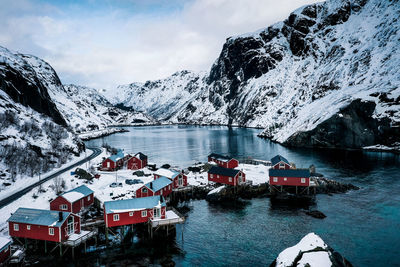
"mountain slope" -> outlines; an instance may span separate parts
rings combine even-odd
[[[286,145],[304,146],[345,147],[356,148],[379,143],[390,145],[399,140],[400,112],[400,72],[397,66],[400,64],[400,56],[396,51],[400,48],[399,31],[400,6],[398,1],[358,0],[331,1],[305,6],[293,12],[288,19],[257,32],[229,38],[223,47],[220,55],[207,75],[191,73],[189,80],[185,75],[178,75],[179,79],[171,77],[155,82],[158,86],[135,84],[128,95],[139,96],[153,95],[152,101],[139,103],[128,97],[122,103],[147,112],[157,118],[167,119],[173,122],[191,123],[224,124],[265,128],[261,135]],[[174,95],[169,93],[177,91],[183,84],[198,79],[190,94]],[[164,116],[153,107],[161,106],[168,116]],[[173,104],[179,102],[179,109]]]
[[[146,123],[153,122],[152,118],[141,113],[132,111],[123,110],[115,107],[100,93],[95,89],[87,87],[75,85],[67,85],[63,86],[54,69],[46,62],[34,56],[28,55],[21,55],[32,67],[41,81],[45,84],[48,89],[49,95],[56,105],[69,125],[77,133],[90,130],[107,127],[107,125],[118,124]]]

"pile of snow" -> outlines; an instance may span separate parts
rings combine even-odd
[[[216,194],[220,192],[221,190],[225,188],[225,185],[221,186],[220,186],[212,190],[207,194],[209,195]]]

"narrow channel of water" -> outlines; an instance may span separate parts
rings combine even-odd
[[[239,128],[186,126],[129,127],[129,132],[117,134],[87,142],[88,145],[100,145],[105,142],[114,147],[124,148],[126,152],[143,152],[149,156],[149,160],[158,164],[168,163],[174,166],[186,167],[195,162],[206,161],[206,156],[211,152],[227,154],[241,158],[251,157],[262,159],[268,159],[277,154],[281,154],[300,167],[307,167],[313,163],[318,171],[335,180],[356,184],[362,189],[344,194],[326,195],[318,195],[316,207],[328,216],[322,221],[305,215],[303,210],[272,207],[268,199],[252,199],[245,207],[229,208],[209,204],[204,201],[195,201],[191,203],[192,209],[185,224],[177,227],[177,238],[173,245],[183,253],[172,253],[174,261],[179,265],[187,266],[200,265],[269,265],[281,250],[296,243],[307,233],[314,232],[318,234],[330,245],[340,252],[356,266],[400,266],[400,258],[398,254],[400,246],[400,159],[398,155],[388,153],[353,151],[298,149],[289,149],[256,136],[259,130]],[[183,230],[184,240],[180,239]]]

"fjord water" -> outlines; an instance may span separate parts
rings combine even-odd
[[[240,158],[268,159],[277,154],[281,154],[300,167],[309,167],[312,163],[317,167],[317,171],[335,180],[356,185],[362,189],[344,194],[324,195],[317,195],[317,204],[313,207],[325,213],[327,218],[320,220],[305,215],[303,210],[271,206],[269,199],[258,198],[248,201],[246,205],[238,207],[226,207],[210,204],[205,201],[194,201],[190,203],[191,208],[186,223],[178,226],[176,240],[166,244],[152,254],[171,253],[177,265],[191,266],[195,265],[258,266],[269,265],[283,249],[295,244],[309,232],[315,232],[329,245],[341,253],[356,266],[400,266],[400,162],[399,156],[390,153],[332,150],[290,149],[255,136],[261,130],[240,128],[192,126],[158,126],[156,127],[126,127],[129,131],[94,140],[88,141],[87,145],[99,146],[103,143],[107,143],[114,147],[123,148],[129,153],[141,151],[149,156],[149,161],[159,164],[169,163],[173,166],[186,167],[195,162],[206,161],[206,156],[211,152],[227,154]]]

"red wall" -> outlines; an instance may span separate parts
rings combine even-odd
[[[181,173],[175,177],[172,184],[173,186],[173,188],[186,187],[187,185],[187,176]],[[183,178],[183,185],[181,186],[179,186],[179,176],[182,176]]]
[[[270,181],[269,179],[271,185],[275,185],[292,186],[309,186],[309,178],[304,177],[302,178],[305,178],[305,183],[301,183],[301,178],[299,177],[286,177],[288,180],[284,181],[284,177],[275,177],[278,178],[277,182],[274,182],[273,179],[275,176],[274,177],[270,177]]]
[[[127,164],[127,168],[132,170],[136,170],[141,169],[144,167],[145,167],[144,162],[141,162],[143,161],[135,157],[133,157],[129,159]]]
[[[106,214],[104,212],[104,218],[107,227],[112,227],[126,225],[142,223],[146,222],[152,217],[153,209],[146,209],[147,211],[147,217],[141,217],[141,212],[143,211],[135,211],[133,212],[133,216],[129,216],[129,212],[118,213]],[[166,207],[162,207],[161,210],[161,218],[165,218]],[[113,215],[115,214],[119,214],[119,221],[113,221]]]
[[[162,195],[165,197],[169,195],[172,191],[172,184],[171,184],[162,189],[154,193],[154,192],[147,187],[145,186],[143,186],[137,190],[136,191],[136,198],[147,197],[157,195],[161,195],[161,191],[162,191]],[[142,188],[147,188],[148,190],[148,192],[147,193],[143,193],[142,190]]]
[[[208,161],[210,162],[211,161],[217,163],[217,165],[218,165],[225,168],[234,168],[238,166],[239,162],[239,161],[235,159],[231,159],[227,162],[218,160],[214,158],[210,157],[208,157]]]
[[[280,162],[276,164],[271,168],[275,169],[291,169],[291,166],[290,165],[286,163],[281,161],[282,162]],[[284,163],[285,167],[284,165],[284,168],[281,168],[278,166],[282,163]]]
[[[4,250],[0,252],[0,264],[5,262],[11,255],[11,250],[9,245],[6,249],[5,247]]]
[[[14,223],[9,221],[9,235],[13,237],[17,237],[42,240],[57,242],[60,242],[60,229],[61,231],[61,239],[64,241],[67,237],[66,233],[66,229],[68,218],[60,228],[56,227],[51,227],[54,228],[54,235],[49,235],[49,231],[48,228],[52,228],[47,226],[28,224],[31,226],[31,230],[27,230],[27,224],[21,223],[17,223],[19,226],[19,231],[14,231]],[[73,214],[69,215],[74,217],[74,222],[78,222],[77,227],[75,230],[76,234],[80,232],[80,217]]]
[[[71,203],[67,201],[64,197],[60,196],[59,196],[50,203],[50,210],[64,211],[60,209],[60,205],[65,204],[68,206],[68,210],[63,210],[71,212],[75,213],[79,213],[80,212],[82,207],[87,207],[93,204],[94,202],[94,195],[93,193],[89,195],[90,196],[90,200],[88,200],[88,196],[87,196],[83,198],[83,206],[81,205],[82,201],[82,199],[75,201],[72,205],[72,211],[71,208]]]
[[[208,176],[208,180],[213,182],[222,183],[220,184],[234,185],[238,185],[239,177],[239,173],[233,178],[232,176],[232,182],[229,182],[229,176],[226,176],[213,174],[213,178],[211,178],[211,174],[209,172]],[[245,175],[242,171],[242,182],[245,182]],[[217,178],[218,177],[220,178]]]
[[[116,166],[114,161],[113,161],[108,158],[104,160],[102,164],[102,168],[106,169],[111,170],[115,169]],[[110,162],[110,167],[107,167],[107,162]]]

